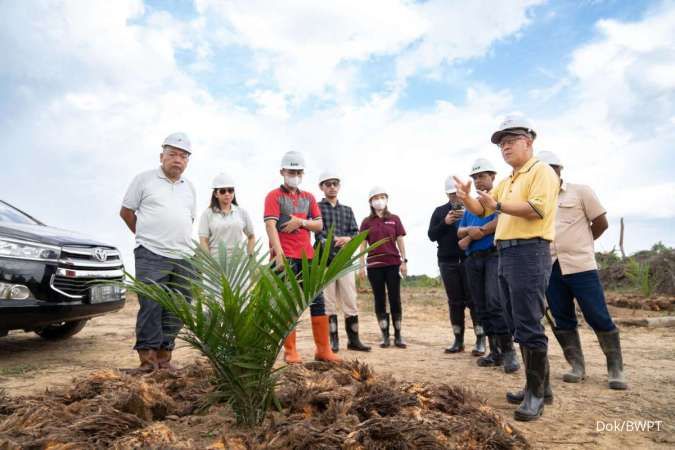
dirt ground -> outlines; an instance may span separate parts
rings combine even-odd
[[[560,349],[550,333],[551,374],[555,398],[553,405],[546,407],[543,418],[533,423],[512,422],[536,448],[674,448],[675,441],[675,328],[652,328],[622,327],[622,342],[626,375],[630,386],[628,391],[612,391],[607,388],[605,360],[592,331],[584,325],[581,332],[587,366],[587,379],[581,384],[567,384],[560,381],[566,365]],[[522,371],[507,375],[497,368],[479,368],[470,354],[449,355],[442,353],[450,338],[447,309],[442,291],[435,289],[408,289],[403,291],[404,309],[404,335],[409,345],[407,349],[381,349],[375,345],[371,353],[362,353],[340,350],[342,358],[357,358],[370,364],[377,373],[393,375],[401,380],[439,382],[468,385],[510,421],[514,408],[504,398],[505,390],[519,388],[523,383]],[[96,369],[134,367],[138,362],[132,349],[137,302],[131,299],[122,311],[92,320],[81,333],[64,342],[46,342],[33,334],[14,332],[0,340],[0,386],[13,396],[33,394],[58,385],[67,385],[73,377],[86,374]],[[379,333],[368,294],[360,296],[362,340],[376,345]],[[301,322],[298,334],[300,354],[308,361],[312,358],[313,346],[309,321],[306,316]],[[655,316],[667,313],[611,307],[614,318]],[[197,354],[183,345],[174,354],[179,365],[192,362]],[[634,431],[630,429],[652,420],[652,431]],[[467,345],[473,341],[472,331],[467,331]],[[346,344],[341,320],[341,340]]]

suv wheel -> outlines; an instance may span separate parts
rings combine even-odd
[[[87,323],[88,319],[84,319],[80,320],[54,323],[35,331],[39,336],[46,340],[59,340],[71,337],[81,331]]]

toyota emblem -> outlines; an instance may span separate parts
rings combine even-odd
[[[107,259],[108,254],[106,250],[102,248],[95,248],[93,255],[94,255],[95,259],[101,262],[105,262]]]

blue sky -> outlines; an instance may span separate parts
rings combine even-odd
[[[298,0],[285,2],[192,0],[46,1],[0,2],[0,43],[8,55],[0,71],[0,130],[4,138],[4,172],[0,180],[0,197],[57,226],[79,230],[118,245],[130,260],[133,240],[117,215],[124,191],[135,174],[156,166],[161,140],[177,129],[189,133],[197,149],[185,175],[196,183],[202,210],[208,203],[210,179],[222,170],[237,178],[240,203],[260,219],[264,194],[278,183],[278,162],[284,152],[293,148],[307,154],[309,169],[302,186],[318,195],[315,179],[324,168],[335,167],[344,175],[343,201],[353,206],[360,218],[367,212],[367,190],[376,183],[390,187],[391,206],[407,226],[411,273],[437,273],[434,246],[425,236],[432,209],[443,202],[442,181],[450,174],[464,175],[475,157],[492,158],[503,177],[509,172],[488,137],[504,115],[519,111],[532,119],[540,132],[534,149],[556,151],[565,163],[566,180],[591,184],[608,210],[611,228],[596,246],[607,251],[618,244],[618,219],[626,218],[628,251],[636,251],[659,241],[674,245],[675,187],[671,174],[675,136],[675,1],[564,1],[516,0],[467,2],[438,0],[419,2],[388,0],[325,2]],[[258,235],[264,239],[262,221],[257,221]]]

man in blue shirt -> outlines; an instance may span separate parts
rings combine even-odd
[[[504,307],[500,299],[498,283],[498,255],[494,242],[494,234],[497,222],[496,213],[482,218],[466,210],[458,228],[459,247],[466,251],[468,258],[465,263],[471,294],[479,321],[483,324],[490,348],[489,354],[478,359],[477,364],[482,367],[499,366],[503,364],[504,372],[512,373],[518,370],[519,366],[513,344],[512,335],[506,323]],[[474,182],[477,190],[489,192],[492,188],[496,173],[491,161],[479,157],[474,163],[470,175]]]

